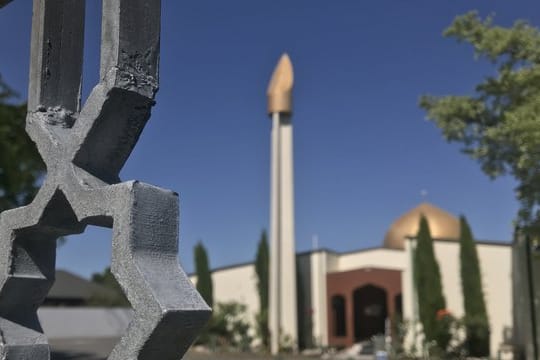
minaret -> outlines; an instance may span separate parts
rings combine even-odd
[[[287,337],[292,341],[292,345],[296,350],[297,342],[297,305],[294,209],[293,154],[293,138],[291,116],[292,108],[293,69],[289,56],[284,53],[275,69],[268,88],[268,113],[272,120],[271,147],[271,203],[270,226],[271,251],[270,256],[270,281],[269,324],[271,336],[271,351],[273,355],[279,352],[280,341]]]

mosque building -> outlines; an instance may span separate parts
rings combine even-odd
[[[434,241],[434,251],[440,268],[442,284],[448,311],[457,318],[464,316],[459,263],[459,218],[429,203],[423,203],[403,214],[391,224],[380,247],[363,249],[339,253],[326,248],[297,254],[297,302],[298,344],[302,349],[318,346],[345,347],[386,332],[387,320],[399,314],[404,320],[413,321],[418,319],[413,282],[412,246],[417,233],[421,213],[427,218]],[[476,241],[491,335],[491,354],[495,356],[504,340],[504,333],[512,324],[511,243]],[[212,272],[215,303],[234,301],[247,305],[250,320],[255,324],[255,316],[259,310],[259,300],[256,285],[257,279],[253,262],[216,269]]]
[[[405,213],[391,224],[380,247],[362,249],[341,253],[328,249],[321,249],[300,253],[295,252],[294,225],[294,207],[292,109],[293,70],[289,57],[284,54],[275,70],[268,89],[268,114],[272,120],[271,183],[269,325],[272,336],[271,351],[275,354],[279,349],[278,339],[288,338],[297,348],[330,347],[346,347],[381,334],[390,335],[388,321],[398,317],[410,323],[418,323],[418,311],[413,279],[413,253],[421,215],[425,216],[430,227],[435,255],[439,265],[443,290],[448,311],[458,319],[464,315],[461,283],[459,250],[460,222],[456,216],[429,203],[423,203]],[[510,243],[476,241],[483,287],[491,333],[491,354],[496,355],[512,325],[512,249]],[[254,263],[245,263],[216,269],[212,272],[214,303],[237,301],[246,305],[249,318],[255,327],[255,318],[259,311],[259,301]],[[411,327],[405,340],[408,345],[420,343],[414,327]]]

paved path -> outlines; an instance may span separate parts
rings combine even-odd
[[[103,339],[50,340],[52,351],[51,360],[105,360],[116,343],[118,339],[103,338]],[[243,360],[254,359],[260,360],[269,359],[276,359],[269,356],[265,356],[250,354],[203,354],[190,352],[184,358],[184,360],[228,360],[245,359]],[[309,359],[305,357],[284,357],[280,359],[286,360]]]
[[[51,348],[52,349],[51,360],[105,360],[108,355],[119,339],[102,338],[104,339],[80,339],[58,340],[50,340]]]

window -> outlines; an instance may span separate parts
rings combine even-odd
[[[334,322],[334,336],[340,336],[338,337],[346,336],[346,328],[345,305],[345,298],[341,295],[336,295],[332,297],[332,306]]]

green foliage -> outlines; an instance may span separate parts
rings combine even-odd
[[[247,310],[247,306],[233,301],[234,302],[218,303],[212,317],[205,330],[200,337],[198,343],[207,345],[213,350],[244,351],[248,351],[253,339],[249,334],[250,327],[249,323],[246,319]]]
[[[26,104],[13,104],[12,101],[16,98],[16,94],[3,82],[0,75],[0,212],[9,209],[29,204],[38,190],[37,183],[44,173],[45,166],[34,144],[25,132]]]
[[[422,323],[426,343],[435,342],[440,349],[446,350],[451,337],[450,337],[448,325],[444,320],[444,316],[440,313],[445,311],[446,303],[442,290],[441,280],[439,266],[435,258],[432,239],[427,219],[423,216],[421,216],[414,259],[414,275],[418,301],[420,322]]]
[[[213,285],[209,266],[209,262],[207,252],[204,246],[200,240],[194,248],[194,258],[195,268],[197,279],[196,287],[198,291],[210,307],[213,307]]]
[[[456,318],[448,313],[441,319],[445,324],[443,325],[448,329],[451,337],[445,350],[441,349],[435,341],[423,344],[423,352],[420,356],[414,343],[409,347],[404,346],[406,338],[411,335],[414,336],[416,325],[415,323],[397,318],[392,326],[393,339],[390,345],[389,354],[389,359],[396,360],[417,360],[421,359],[440,360],[446,360],[467,359],[463,346],[464,341],[463,336],[464,331],[463,320]]]
[[[490,346],[490,336],[489,323],[484,298],[479,260],[476,247],[471,230],[464,216],[460,218],[461,231],[460,240],[460,253],[461,277],[465,315],[464,320],[467,337],[465,344],[468,355],[476,357],[489,356]]]
[[[477,58],[485,59],[491,63],[494,71],[493,75],[487,77],[477,85],[473,96],[462,96],[454,95],[439,97],[427,95],[420,98],[420,106],[427,111],[427,117],[439,127],[447,141],[461,143],[463,152],[479,162],[483,171],[489,176],[493,178],[509,173],[517,179],[518,185],[516,193],[521,205],[518,217],[519,224],[531,230],[540,230],[540,49],[540,30],[522,21],[516,21],[512,27],[506,28],[494,25],[492,17],[482,20],[475,11],[456,18],[450,26],[445,30],[444,35],[472,45]]]
[[[87,305],[94,306],[117,307],[129,307],[130,304],[120,286],[111,272],[109,266],[101,273],[94,273],[92,276],[92,281],[105,287],[111,290],[111,295],[107,294],[94,294],[89,300]]]
[[[391,323],[391,332],[392,334],[390,346],[390,359],[400,359],[406,355],[405,343],[405,339],[407,334],[407,330],[408,325],[403,319],[401,313],[394,313],[390,319]]]
[[[256,317],[258,328],[257,330],[263,345],[266,349],[269,344],[269,337],[270,335],[268,325],[269,288],[269,251],[266,231],[263,231],[258,245],[255,263],[255,269],[257,276],[257,288],[259,297],[260,311]]]

